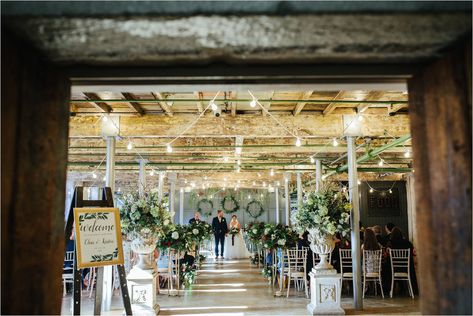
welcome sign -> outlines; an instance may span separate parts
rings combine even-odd
[[[94,267],[112,265],[120,265],[124,263],[123,256],[119,210],[116,208],[74,208],[74,214],[75,236],[77,255],[77,264],[78,268]]]

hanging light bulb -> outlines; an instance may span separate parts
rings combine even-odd
[[[297,137],[296,139],[295,146],[297,147],[301,147],[302,143],[301,145],[301,139]]]
[[[322,176],[322,180],[324,180],[328,177],[325,175],[324,175]]]
[[[266,182],[263,182],[263,187],[266,187]]]
[[[378,166],[382,167],[384,164],[383,160],[381,158],[378,163]]]
[[[237,191],[237,187],[234,187],[234,191]]]
[[[210,195],[210,199],[213,199],[213,195]]]
[[[369,192],[372,193],[374,192],[373,188],[370,188]]]
[[[225,160],[223,161],[227,163],[229,160],[230,159],[226,156],[223,158]]]
[[[133,146],[133,144],[130,140],[127,146],[127,149],[130,150],[132,150]]]
[[[280,186],[280,181],[277,181],[276,184],[278,186]]]
[[[252,108],[256,107],[257,103],[256,99],[254,97],[253,99],[250,103],[250,105]]]
[[[170,144],[167,144],[166,147],[168,153],[171,153],[173,150]]]
[[[285,178],[285,181],[286,183],[290,181],[289,180],[288,178]]]
[[[311,164],[315,163],[315,160],[313,156],[311,156],[310,159],[310,163],[313,163]]]
[[[204,176],[204,180],[207,180],[209,178],[206,176]]]
[[[251,195],[248,195],[248,200],[251,199]]]
[[[263,194],[262,192],[260,195],[260,196],[262,199],[264,195]]]
[[[274,171],[272,168],[270,171],[270,176],[274,176]]]
[[[361,185],[361,181],[359,180],[357,180],[357,184],[360,185]]]
[[[150,176],[154,176],[154,170],[153,168],[150,172]]]
[[[392,189],[389,189],[389,193],[392,194]]]
[[[404,154],[405,159],[406,158],[408,158],[412,155],[411,154],[410,150],[407,149]]]
[[[333,138],[333,143],[332,143],[334,147],[338,146],[338,142],[336,138]]]
[[[260,172],[259,174],[258,172],[257,174],[260,179],[261,175]]]
[[[239,158],[237,161],[238,166],[239,165],[241,165],[241,160]]]
[[[104,122],[107,122],[108,121],[108,117],[107,116],[103,116],[103,118],[102,118]]]
[[[202,189],[205,189],[205,184],[202,184]]]
[[[105,176],[101,179],[104,181],[106,181],[106,176]]]
[[[227,178],[225,176],[224,179],[225,183],[227,180]]]
[[[237,180],[237,183],[240,184],[242,182],[239,180]]]
[[[358,121],[361,121],[359,122],[363,121],[364,118],[363,117],[360,113],[358,116]]]
[[[94,172],[93,171],[92,176],[95,180],[97,177],[96,173]]]
[[[241,171],[240,167],[237,167],[237,172],[239,173]]]
[[[184,179],[184,183],[187,184],[188,180],[187,182],[187,179]]]
[[[215,111],[219,108],[218,107],[213,100],[212,102],[211,100],[211,108],[214,112]]]
[[[254,182],[253,180],[252,185],[255,186],[256,184],[255,180]]]
[[[117,190],[117,192],[121,192],[121,188],[119,187]]]

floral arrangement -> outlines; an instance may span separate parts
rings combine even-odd
[[[122,206],[120,210],[121,226],[122,232],[128,240],[133,240],[137,238],[148,239],[157,239],[167,234],[167,233],[174,228],[171,220],[174,214],[168,211],[168,204],[166,199],[159,200],[158,194],[154,192],[145,193],[141,198],[138,194],[129,194],[124,197]]]
[[[196,276],[196,268],[193,266],[186,264],[182,264],[181,269],[180,277],[180,281],[185,287],[189,287],[190,285],[194,284]]]
[[[235,197],[230,195],[228,195],[224,197],[221,202],[221,206],[224,211],[229,214],[237,212],[239,209],[239,204]]]
[[[187,226],[181,225],[175,225],[172,230],[169,230],[160,240],[158,244],[158,248],[162,250],[166,250],[170,248],[177,251],[187,251],[194,243],[192,236],[191,237],[192,232],[190,232]]]
[[[261,238],[263,234],[265,226],[265,224],[261,222],[252,222],[245,225],[245,229],[244,230],[247,234],[249,239],[252,243],[256,245],[260,245],[261,243]]]
[[[270,279],[272,275],[272,269],[269,267],[267,266],[263,268],[262,272],[262,276],[268,279]]]
[[[210,239],[213,233],[211,225],[205,222],[201,221],[195,221],[193,222],[187,226],[187,228],[191,233],[191,238],[195,244],[199,244],[206,240]]]
[[[351,206],[346,193],[339,192],[338,187],[332,183],[328,183],[316,192],[311,192],[305,196],[301,207],[293,214],[292,221],[297,229],[300,233],[310,229],[315,229],[320,235],[333,235],[339,232],[344,238],[348,234],[350,226],[349,225]]]

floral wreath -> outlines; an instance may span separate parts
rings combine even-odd
[[[197,205],[197,211],[204,215],[205,216],[210,216],[212,215],[213,207],[213,202],[210,200],[206,198],[204,198],[199,201]],[[210,210],[206,207],[203,205],[208,205],[210,206]]]
[[[227,213],[234,213],[238,211],[239,209],[239,204],[235,198],[234,196],[228,195],[222,199],[221,204],[222,209]],[[226,204],[230,202],[233,203],[233,207],[232,208],[228,208],[227,209]]]
[[[256,200],[253,200],[247,204],[246,211],[250,216],[251,217],[255,219],[262,215],[264,212],[265,211],[261,202]]]

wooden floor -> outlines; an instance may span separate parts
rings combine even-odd
[[[215,261],[211,259],[204,264],[198,274],[197,283],[193,285],[191,289],[183,291],[179,297],[162,294],[157,297],[161,308],[160,315],[226,315],[230,316],[247,315],[307,315],[306,308],[309,300],[304,297],[304,292],[291,292],[290,298],[282,297],[274,298],[272,288],[260,274],[260,269],[250,264],[248,260],[235,260]],[[347,314],[420,314],[418,300],[406,297],[400,298],[394,298],[366,297],[364,301],[364,311],[353,311],[352,298],[346,295],[342,299],[342,305]],[[112,311],[103,314],[121,315],[122,310],[121,295],[115,295],[112,304]],[[93,310],[93,299],[89,299],[84,293],[82,308],[82,314],[91,314]],[[63,299],[62,314],[70,314],[71,295],[69,295]]]

